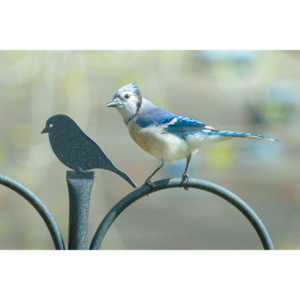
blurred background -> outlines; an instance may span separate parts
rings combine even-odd
[[[0,51],[1,138],[0,143],[0,172],[22,183],[40,197],[53,214],[66,240],[68,231],[68,197],[65,177],[66,169],[57,159],[51,149],[47,136],[40,134],[48,118],[55,113],[65,113],[72,117],[89,136],[96,141],[118,167],[126,172],[140,185],[159,163],[131,140],[118,111],[104,107],[119,87],[133,81],[138,82],[142,95],[158,105],[175,113],[192,117],[220,129],[240,130],[260,133],[278,138],[280,143],[241,139],[235,139],[206,146],[192,159],[191,176],[213,181],[241,196],[256,212],[267,227],[277,249],[300,249],[300,192],[299,169],[300,137],[299,99],[300,89],[300,51]],[[174,189],[153,194],[140,200],[124,211],[112,226],[103,243],[103,249],[261,249],[261,244],[254,230],[239,211],[226,202],[203,191]],[[21,197],[0,185],[0,249],[53,249],[52,241],[44,223],[35,210]],[[123,180],[109,171],[97,170],[92,194],[90,217],[90,238],[94,233],[98,225],[110,208],[133,189]],[[175,163],[170,163],[156,175],[155,179],[181,176],[186,161],[180,161]]]

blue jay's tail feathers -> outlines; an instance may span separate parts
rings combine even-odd
[[[215,134],[222,136],[235,137],[249,138],[262,140],[263,139],[274,142],[274,141],[278,141],[277,139],[269,137],[264,136],[259,134],[253,133],[242,132],[226,131],[217,131]]]

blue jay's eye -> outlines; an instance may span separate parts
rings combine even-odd
[[[127,99],[131,96],[129,94],[125,94],[124,97],[126,99]]]

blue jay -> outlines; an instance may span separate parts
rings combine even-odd
[[[222,130],[218,130],[199,121],[172,113],[158,107],[142,96],[136,83],[134,82],[120,88],[115,94],[110,102],[105,105],[109,107],[115,107],[120,113],[124,121],[128,128],[130,135],[137,144],[144,150],[160,160],[160,164],[150,175],[146,180],[145,183],[152,187],[154,186],[150,179],[164,166],[165,161],[170,162],[186,158],[186,163],[184,171],[182,175],[182,183],[187,184],[188,180],[188,175],[187,173],[192,154],[200,148],[201,144],[206,142],[222,140],[233,137],[239,137],[257,139],[265,139],[273,142],[276,139],[265,137],[259,134]]]

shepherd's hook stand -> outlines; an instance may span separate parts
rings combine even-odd
[[[99,249],[108,230],[117,217],[127,208],[136,201],[149,194],[162,190],[172,188],[182,188],[187,185],[188,187],[206,191],[216,195],[230,203],[238,209],[248,220],[255,230],[259,237],[264,249],[269,250],[274,249],[272,241],[267,230],[262,222],[250,206],[246,202],[236,195],[223,187],[212,182],[193,178],[190,178],[188,184],[183,185],[181,177],[156,181],[154,188],[144,185],[129,194],[119,201],[107,214],[99,226],[95,233],[89,248],[92,250]],[[70,207],[69,212],[69,249],[88,249],[88,225],[90,197],[94,179],[94,172],[78,173],[71,171],[67,171],[67,182],[69,194]],[[4,175],[0,174],[0,183],[19,194],[24,198],[35,208],[46,224],[52,238],[54,245],[57,250],[64,250],[65,248],[62,235],[51,213],[38,197],[20,183]]]

